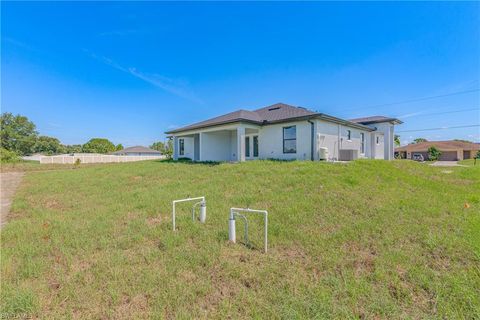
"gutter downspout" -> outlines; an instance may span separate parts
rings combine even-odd
[[[310,121],[312,120],[307,120],[311,125],[311,161],[314,161],[314,122]]]

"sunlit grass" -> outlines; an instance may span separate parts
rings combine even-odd
[[[31,172],[27,174],[13,204],[11,220],[2,230],[1,293],[2,312],[10,314],[26,313],[43,318],[75,317],[80,318],[288,318],[432,318],[476,318],[480,312],[480,167],[461,167],[445,170],[408,161],[361,161],[345,164],[258,161],[239,164],[207,164],[165,163],[154,161],[85,167],[74,170]],[[251,218],[251,239],[258,250],[228,243],[228,209],[233,206],[269,210],[269,254],[261,253],[261,219]],[[207,199],[207,224],[192,223],[189,204],[180,205],[177,211],[177,232],[171,232],[171,200],[204,194]],[[239,222],[237,239],[244,235]]]

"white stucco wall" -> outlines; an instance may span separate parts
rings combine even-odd
[[[377,132],[377,133],[374,134],[375,152],[375,159],[384,159],[384,138],[383,134]],[[376,143],[378,137],[379,144]]]
[[[265,126],[260,129],[259,136],[259,159],[265,159],[272,158],[276,159],[293,160],[310,160],[311,150],[311,125],[306,121],[299,121],[295,122],[290,122]],[[296,127],[296,153],[283,153],[283,128],[295,125]]]
[[[200,155],[200,159],[203,161],[230,161],[232,152],[231,147],[231,131],[218,131],[216,132],[209,132],[201,133],[200,144],[201,142]]]
[[[243,123],[238,123],[198,130],[193,130],[182,134],[176,139],[185,139],[185,154],[177,157],[186,157],[194,159],[194,141],[193,134],[200,134],[200,161],[239,161],[238,148],[238,141],[242,142],[237,136],[238,131],[243,135],[250,133],[258,132],[259,140],[259,158],[264,159],[311,160],[311,125],[308,121],[304,120],[264,126],[260,126]],[[375,124],[377,131],[371,132],[323,120],[317,119],[314,122],[314,139],[320,139],[314,142],[314,159],[318,161],[318,147],[327,147],[329,154],[329,160],[338,159],[338,149],[351,149],[358,150],[360,158],[369,158],[384,159],[385,152],[393,149],[393,126],[389,124]],[[283,153],[283,128],[296,125],[296,153]],[[360,135],[363,131],[365,135],[365,153],[360,152],[361,144]],[[384,138],[385,131],[392,140],[392,147],[384,145]],[[347,130],[351,130],[351,139],[347,140]],[[377,134],[379,138],[379,144],[375,144]]]
[[[237,132],[235,131],[231,131],[230,138],[230,161],[236,161],[237,159]]]
[[[362,130],[322,120],[317,120],[317,137],[319,138],[318,147],[327,147],[329,154],[329,160],[338,159],[338,149],[353,149],[358,151],[361,158],[369,157],[371,145],[370,131]],[[361,154],[361,138],[360,133],[364,133],[365,137],[365,152]],[[348,141],[347,130],[351,130],[351,140]],[[316,154],[316,159],[319,157]]]

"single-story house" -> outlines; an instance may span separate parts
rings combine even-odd
[[[138,156],[160,156],[162,152],[147,147],[139,146],[132,146],[134,147],[130,147],[111,153],[115,155]]]
[[[358,119],[346,120],[282,103],[277,103],[254,111],[240,110],[166,132],[174,139],[174,159],[185,157],[197,161],[242,161],[256,159],[313,160],[349,160],[357,158],[393,159],[394,153],[394,125],[402,123],[399,119],[378,116]]]
[[[421,154],[426,161],[428,158],[428,149],[433,146],[437,148],[441,153],[439,160],[446,161],[456,161],[474,158],[480,148],[480,144],[455,140],[448,141],[431,141],[412,144],[396,148],[395,151],[401,159],[412,159],[413,154]]]

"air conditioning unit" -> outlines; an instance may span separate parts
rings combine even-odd
[[[339,160],[342,161],[350,161],[358,159],[359,155],[359,150],[351,149],[340,149],[339,152]]]

